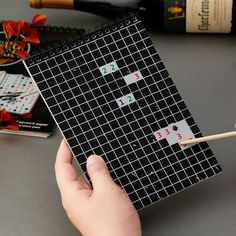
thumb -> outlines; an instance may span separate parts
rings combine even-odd
[[[103,159],[99,156],[95,155],[91,155],[87,160],[87,168],[88,174],[92,182],[94,190],[102,188],[104,186],[106,187],[108,183],[109,185],[114,183],[111,177],[107,167]]]

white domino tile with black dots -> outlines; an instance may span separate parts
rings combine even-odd
[[[0,71],[0,110],[5,109],[9,112],[16,114],[20,114],[22,115],[26,113],[31,112],[40,96],[35,85],[30,77],[27,77],[21,74],[11,74],[7,73],[4,71]],[[8,99],[11,97],[6,97],[12,95],[14,96],[12,98],[13,99]],[[16,95],[15,97],[14,94]]]
[[[26,67],[37,85],[46,103],[78,162],[88,178],[86,171],[86,160],[88,156],[95,153],[103,157],[115,182],[125,190],[136,208],[140,209],[209,178],[221,172],[221,168],[207,143],[203,143],[185,147],[181,147],[178,143],[182,140],[201,136],[200,131],[180,95],[151,41],[142,23],[137,16],[132,15],[88,35],[78,41],[69,43],[44,53],[32,56],[24,62]]]

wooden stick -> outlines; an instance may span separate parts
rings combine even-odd
[[[232,132],[227,132],[219,134],[213,135],[197,138],[184,141],[180,142],[181,145],[187,145],[194,144],[202,142],[210,141],[215,140],[222,139],[230,137],[232,137],[236,136],[236,131],[230,131]]]

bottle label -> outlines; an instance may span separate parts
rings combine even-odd
[[[186,0],[165,0],[165,4],[164,23],[164,28],[166,32],[185,32],[186,30]]]
[[[186,0],[186,32],[191,32],[212,33],[230,33],[231,29],[232,12],[233,0]]]

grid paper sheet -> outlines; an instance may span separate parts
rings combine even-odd
[[[86,170],[86,160],[88,156],[95,153],[103,157],[115,182],[124,189],[137,209],[141,209],[151,204],[207,179],[221,172],[221,168],[218,163],[207,143],[203,143],[185,147],[179,146],[179,140],[202,136],[200,131],[175,86],[141,22],[137,16],[132,15],[90,34],[78,41],[72,42],[40,54],[32,56],[24,62],[27,69],[36,83],[45,101],[78,162],[89,180]]]

